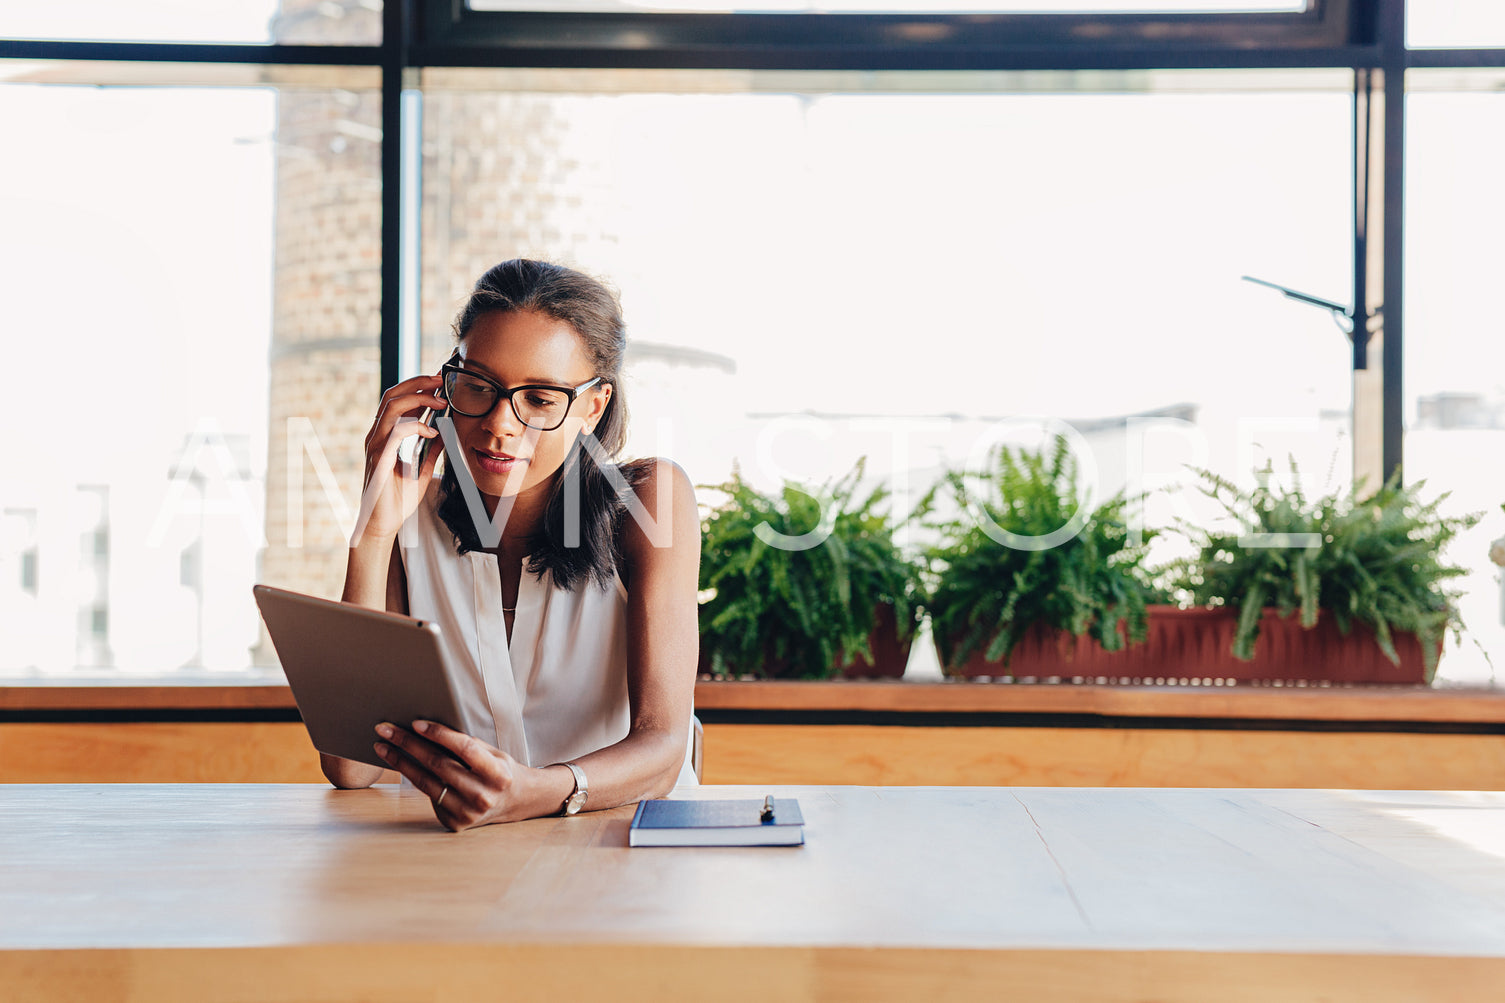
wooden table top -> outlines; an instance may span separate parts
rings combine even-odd
[[[1086,979],[1083,998],[1194,998],[1216,978],[1229,999],[1228,982],[1281,996],[1296,985],[1384,1000],[1446,987],[1454,999],[1505,981],[1505,793],[1162,789],[706,787],[680,794],[702,797],[798,797],[805,816],[807,845],[795,848],[627,848],[630,807],[448,834],[434,821],[426,798],[391,787],[345,793],[310,785],[0,785],[0,981],[61,999],[64,977],[96,998],[188,998],[184,970],[207,964],[290,981],[252,994],[268,998],[401,998],[416,985],[435,992],[487,982],[485,965],[507,963],[515,980],[549,987],[556,962],[670,966],[733,973],[741,963],[792,998],[835,998],[889,965],[892,986],[978,987],[977,978]],[[362,961],[336,981],[320,966],[325,955]],[[641,998],[667,999],[662,980],[647,983]]]

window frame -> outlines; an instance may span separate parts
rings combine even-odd
[[[1115,14],[997,13],[948,14],[898,13],[581,13],[470,10],[462,0],[423,0],[422,26],[412,55],[422,65],[562,66],[600,68],[859,69],[1111,69],[1361,65],[1376,56],[1372,0],[1315,0],[1301,13]]]
[[[1364,300],[1361,261],[1368,231],[1383,233],[1383,277],[1377,299],[1386,305],[1384,346],[1380,363],[1384,388],[1380,422],[1384,471],[1402,470],[1402,282],[1405,73],[1412,67],[1505,67],[1505,48],[1406,48],[1406,0],[1311,0],[1306,12],[1173,14],[942,14],[868,13],[700,14],[640,12],[590,13],[475,11],[462,0],[385,0],[381,44],[366,46],[0,39],[0,59],[378,66],[382,74],[381,386],[397,383],[403,357],[404,231],[402,196],[411,168],[405,164],[404,92],[411,70],[433,67],[889,70],[1042,69],[1059,70],[1273,68],[1328,67],[1356,70],[1356,105],[1382,99],[1383,191],[1354,216],[1355,302]],[[1355,201],[1369,188],[1355,180]]]

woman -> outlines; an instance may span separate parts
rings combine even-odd
[[[678,782],[694,782],[686,761],[697,650],[698,517],[692,488],[682,469],[662,458],[617,466],[612,459],[624,444],[627,414],[621,383],[624,327],[615,295],[593,279],[561,266],[520,259],[497,264],[482,277],[455,322],[458,349],[439,375],[411,378],[387,390],[367,439],[362,516],[350,549],[344,600],[401,612],[440,624],[463,718],[457,731],[433,722],[382,724],[374,737],[376,754],[432,800],[438,821],[454,831],[477,825],[621,805],[664,794]],[[323,755],[324,774],[339,788],[370,786],[381,774],[370,765]],[[397,456],[400,441],[425,437],[416,472]],[[410,419],[449,406],[434,428]],[[433,477],[441,453],[447,457],[442,478]]]

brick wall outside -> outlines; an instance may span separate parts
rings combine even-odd
[[[273,315],[266,520],[267,548],[262,556],[261,581],[325,596],[339,596],[344,573],[347,540],[309,456],[301,449],[302,489],[293,496],[288,472],[288,419],[307,418],[312,425],[313,442],[327,460],[348,507],[357,506],[363,458],[362,445],[379,393],[380,231],[380,92],[284,88],[278,94]],[[278,42],[375,43],[380,39],[380,14],[352,1],[334,5],[316,0],[285,0],[273,29]],[[301,546],[290,546],[289,513],[301,510]],[[328,16],[336,8],[344,17]]]
[[[302,456],[302,489],[290,504],[288,419],[307,417],[350,510],[356,509],[363,465],[363,442],[379,399],[380,259],[380,93],[283,89],[279,94],[274,308],[267,502],[267,547],[262,561],[262,581],[320,595],[338,596],[343,580],[347,541],[309,457]],[[432,95],[424,106],[422,331],[424,368],[435,368],[451,351],[450,321],[477,277],[491,265],[520,254],[584,264],[582,250],[615,238],[587,206],[593,160],[555,95],[461,93]],[[328,0],[284,0],[274,33],[279,41],[376,43],[380,37],[380,15],[352,0],[341,0],[344,17],[332,17]],[[302,511],[302,546],[290,546],[289,511]]]
[[[279,96],[275,286],[268,477],[267,538],[261,580],[307,592],[337,597],[343,580],[347,542],[309,459],[302,459],[302,526],[302,546],[289,546],[288,418],[308,417],[349,507],[356,508],[363,464],[362,444],[379,396],[380,93],[283,89]],[[430,372],[452,351],[451,321],[478,276],[501,260],[522,256],[558,261],[597,275],[623,266],[622,237],[608,155],[598,130],[612,99],[603,96],[458,90],[425,92],[422,137],[422,366]],[[275,30],[278,41],[378,43],[381,17],[353,0],[339,0],[340,18],[327,0],[284,0]]]
[[[514,257],[534,257],[575,266],[594,274],[601,269],[602,251],[619,241],[609,199],[591,197],[603,191],[602,177],[606,168],[580,111],[586,98],[545,94],[433,91],[425,94],[423,118],[423,298],[424,366],[431,369],[446,358],[454,343],[449,327],[477,278],[495,263]]]

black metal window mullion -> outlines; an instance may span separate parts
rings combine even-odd
[[[1481,68],[1505,68],[1505,48],[1486,49],[1427,49],[1405,50],[1405,64],[1406,69],[1423,68]]]
[[[45,40],[0,38],[0,58],[70,61],[110,61],[188,63],[233,63],[263,65],[314,65],[369,66],[380,65],[382,49],[378,46],[223,43],[178,43]]]
[[[423,36],[433,55],[467,50],[537,66],[528,53],[543,50],[566,65],[600,65],[603,57],[627,65],[692,66],[696,68],[785,68],[798,62],[828,70],[862,62],[875,68],[933,68],[949,59],[977,62],[1025,60],[1054,68],[1096,68],[1107,62],[1180,61],[1193,53],[1238,64],[1304,49],[1331,52],[1373,44],[1372,0],[1319,0],[1306,12],[1184,13],[1037,13],[999,12],[941,13],[744,12],[704,13],[509,11],[469,11],[461,0],[418,0],[424,5]]]
[[[1384,77],[1383,262],[1382,297],[1383,310],[1381,438],[1382,476],[1403,478],[1403,431],[1404,427],[1403,358],[1405,126],[1405,0],[1379,0],[1379,29]]]
[[[1355,70],[1353,92],[1353,200],[1354,208],[1352,252],[1353,256],[1352,323],[1350,334],[1352,345],[1352,366],[1355,371],[1368,369],[1368,350],[1371,316],[1368,303],[1369,231],[1374,213],[1372,186],[1372,129],[1374,122],[1372,102],[1375,90],[1373,69]]]
[[[414,46],[414,65],[455,67],[607,69],[728,69],[762,71],[843,70],[987,71],[991,70],[1040,71],[1191,69],[1257,69],[1354,68],[1378,66],[1380,50],[1374,45],[1350,45],[1327,48],[1237,48],[1222,50],[1181,47],[1143,47],[1068,51],[1046,47],[918,49],[908,50],[856,46],[833,50],[802,50],[788,47],[690,48],[578,48],[504,44],[491,49],[470,44],[456,46],[423,42]]]

